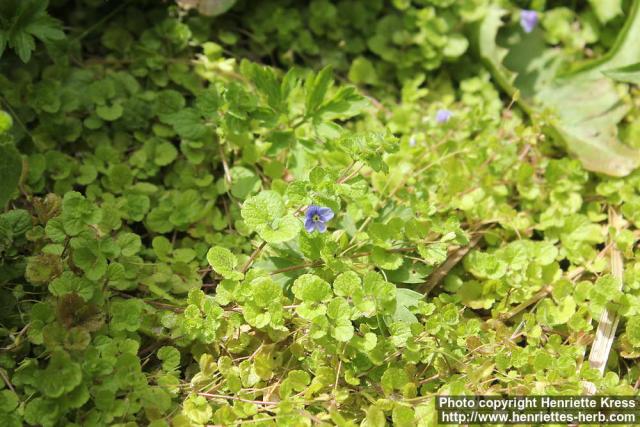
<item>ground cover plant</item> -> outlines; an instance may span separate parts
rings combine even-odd
[[[525,395],[585,394],[634,395],[640,383],[640,264],[636,260],[640,221],[640,93],[640,1],[346,0],[180,1],[2,0],[0,12],[0,426],[157,426],[251,425],[262,426],[435,426],[434,395],[494,394]],[[602,318],[614,318],[616,327],[604,342],[594,339]]]

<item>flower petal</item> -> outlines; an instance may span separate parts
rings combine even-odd
[[[313,218],[314,216],[318,214],[318,209],[319,211],[320,207],[315,205],[310,205],[307,209],[305,216],[307,220],[309,220]]]
[[[316,229],[321,233],[326,231],[327,227],[325,223],[323,222],[317,222],[316,225]]]
[[[320,207],[317,212],[319,217],[321,221],[326,222],[330,220],[334,217],[334,213],[331,208],[325,207]]]
[[[448,122],[452,115],[452,112],[446,109],[439,109],[436,113],[436,122],[439,123],[443,123]]]
[[[306,231],[310,233],[314,231],[316,228],[316,222],[315,222],[310,218],[306,218],[304,226],[305,226]]]
[[[536,26],[538,22],[538,15],[536,11],[532,10],[520,10],[520,24],[523,30],[527,33],[531,33]]]

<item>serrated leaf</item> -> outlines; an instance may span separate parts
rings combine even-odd
[[[280,243],[290,241],[299,235],[302,228],[301,222],[291,214],[289,214],[281,218],[277,218],[272,221],[270,225],[262,225],[257,227],[258,234],[268,243]]]
[[[329,89],[333,82],[333,71],[331,67],[327,66],[321,70],[315,75],[310,76],[307,85],[306,112],[309,114],[313,113],[322,103]]]
[[[348,272],[342,273],[336,277],[333,284],[333,288],[336,295],[340,296],[349,297],[353,296],[357,291],[361,290],[362,286],[361,280],[356,272],[350,271]]]
[[[447,244],[439,242],[425,245],[422,244],[418,245],[418,251],[423,259],[428,265],[432,266],[439,265],[447,259]]]
[[[69,271],[65,271],[62,275],[54,279],[49,285],[49,290],[52,295],[60,297],[69,294],[77,294],[85,301],[89,301],[93,296],[96,287],[93,282],[83,277],[78,277]]]
[[[320,302],[328,300],[331,296],[331,288],[329,284],[318,276],[311,274],[305,274],[296,279],[292,287],[292,291],[296,297],[302,301],[309,302]]]
[[[235,271],[235,269],[238,263],[237,259],[233,253],[226,248],[218,246],[209,249],[207,253],[207,260],[215,272],[227,279],[235,280],[239,280],[243,278],[243,274],[239,272]]]
[[[123,330],[134,332],[140,327],[142,321],[143,301],[136,299],[128,299],[126,300],[113,301],[110,306],[111,320],[110,326],[117,331],[125,331]]]
[[[268,190],[262,192],[255,196],[249,198],[242,204],[241,214],[246,224],[250,227],[255,230],[259,227],[268,225],[275,219],[283,216],[285,212],[285,206],[281,196],[275,191]]]
[[[82,382],[82,371],[80,365],[72,360],[66,352],[57,351],[52,355],[47,367],[42,373],[38,386],[47,397],[55,398],[71,391]]]
[[[174,371],[179,367],[180,363],[180,352],[175,347],[171,346],[164,346],[158,349],[157,355],[158,359],[162,361],[163,370],[168,371]]]

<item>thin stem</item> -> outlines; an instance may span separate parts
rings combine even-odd
[[[266,241],[263,241],[254,251],[250,256],[246,263],[242,266],[241,272],[244,274],[248,270],[267,243]]]
[[[241,398],[235,396],[231,396],[218,394],[199,392],[198,395],[211,398],[230,400],[261,405],[277,405],[281,402],[269,401],[265,401],[253,400]]]

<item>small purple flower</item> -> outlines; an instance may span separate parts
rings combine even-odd
[[[327,227],[326,228],[326,223],[334,217],[334,212],[329,208],[312,205],[307,208],[305,219],[305,229],[310,233],[316,230],[320,232],[325,232]]]
[[[445,123],[449,121],[453,114],[450,110],[446,109],[439,109],[436,113],[436,122],[439,123]]]
[[[408,142],[409,146],[411,147],[415,147],[417,143],[416,137],[415,136],[411,136]]]
[[[531,33],[536,26],[538,22],[538,13],[533,10],[520,10],[520,24],[525,33]]]

